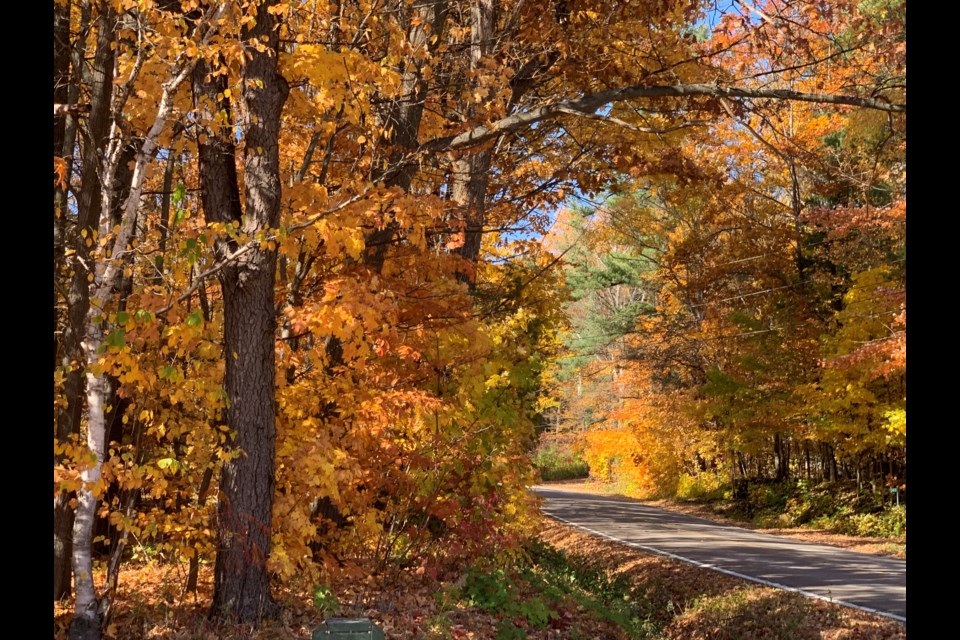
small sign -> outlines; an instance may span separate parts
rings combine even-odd
[[[370,620],[366,618],[333,618],[323,621],[320,626],[313,631],[312,640],[385,640],[384,633]]]

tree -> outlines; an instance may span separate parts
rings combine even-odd
[[[275,421],[275,333],[274,284],[277,260],[276,250],[265,244],[251,244],[243,256],[234,256],[241,249],[236,242],[219,241],[216,254],[220,260],[228,260],[218,274],[224,299],[224,345],[227,356],[224,383],[227,398],[226,421],[235,435],[231,444],[242,452],[222,466],[218,507],[219,539],[216,558],[213,612],[241,622],[253,622],[275,614],[266,564],[270,551],[272,506],[274,489]],[[275,2],[262,2],[238,35],[243,48],[240,97],[245,107],[242,122],[244,148],[244,206],[242,210],[231,132],[221,127],[199,143],[198,155],[203,207],[208,222],[232,225],[253,239],[278,226],[281,190],[279,167],[279,132],[281,111],[289,90],[286,80],[277,72],[279,32]],[[193,77],[195,99],[201,108],[213,103],[230,114],[226,74],[208,79],[218,69],[207,61],[196,66]]]

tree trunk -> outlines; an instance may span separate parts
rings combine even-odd
[[[253,624],[279,612],[270,592],[270,580],[266,564],[270,552],[272,508],[275,479],[275,321],[274,288],[277,253],[260,245],[220,272],[224,303],[224,339],[226,354],[225,388],[229,399],[225,420],[235,436],[231,446],[242,453],[224,463],[221,473],[218,513],[219,523],[212,616]],[[252,50],[242,71],[245,112],[245,209],[241,230],[252,236],[278,225],[281,188],[279,169],[279,141],[280,113],[290,88],[277,71],[278,31],[275,16],[268,11],[276,1],[260,4],[255,26],[244,30],[243,39],[259,39],[267,46],[265,51]]]
[[[789,475],[789,443],[785,442],[784,438],[780,432],[775,432],[774,437],[774,449],[776,461],[776,467],[775,480],[780,481],[788,480]]]
[[[492,149],[485,148],[467,157],[457,159],[453,164],[454,179],[451,191],[452,199],[464,208],[464,242],[455,252],[471,264],[476,262],[480,252],[483,228],[486,221],[486,198]],[[475,271],[465,274],[465,278],[472,287],[477,283]]]
[[[403,161],[405,155],[417,149],[419,142],[419,129],[425,105],[428,88],[423,76],[424,59],[414,57],[408,63],[402,77],[401,94],[385,117],[387,128],[393,128],[393,139],[387,143],[394,147],[385,166],[381,167],[376,181],[382,181],[387,187],[399,187],[405,191],[409,190],[417,170],[416,164]],[[413,22],[407,37],[413,52],[425,47],[431,55],[443,43],[443,32],[449,4],[446,0],[418,0],[412,9],[417,19]],[[365,264],[377,272],[382,270],[388,246],[399,226],[395,220],[390,220],[381,228],[369,233],[365,239],[366,250],[364,257]]]
[[[195,552],[190,559],[188,574],[188,578],[185,591],[195,593],[197,590],[199,567],[199,553]],[[206,502],[210,485],[212,481],[213,473],[213,467],[208,467],[204,471],[198,491],[197,506],[202,508]]]
[[[71,432],[79,433],[79,422],[82,409],[83,378],[82,367],[96,357],[92,344],[99,346],[102,339],[99,325],[90,327],[90,286],[88,282],[90,253],[80,232],[85,230],[89,238],[96,228],[102,209],[101,155],[106,148],[111,106],[114,54],[113,46],[115,14],[106,6],[98,19],[97,47],[91,71],[91,109],[88,121],[88,135],[83,154],[81,191],[78,195],[78,227],[75,236],[76,258],[74,262],[68,303],[70,320],[64,330],[65,356],[71,359],[70,369],[64,386],[69,408],[58,417],[58,437],[68,437]],[[105,397],[105,378],[87,373],[88,447],[96,456],[96,464],[80,473],[84,485],[77,493],[78,504],[71,530],[71,552],[75,594],[75,612],[70,631],[71,640],[99,639],[100,619],[93,579],[91,548],[96,503],[91,484],[99,481],[104,449],[103,401]]]
[[[106,375],[97,375],[87,372],[86,379],[88,418],[87,447],[96,456],[95,463],[80,474],[85,485],[77,493],[78,504],[73,529],[73,569],[76,589],[75,612],[70,631],[71,640],[99,639],[101,617],[93,578],[92,543],[97,499],[91,488],[101,479],[101,466],[105,451],[105,410],[104,403],[109,393],[109,384]],[[102,343],[103,336],[99,323],[91,323],[88,329],[86,345],[97,346]],[[87,356],[87,366],[95,364],[98,356],[95,348],[89,348]]]
[[[93,285],[84,321],[83,348],[86,371],[87,425],[87,446],[94,460],[93,465],[82,472],[83,487],[78,491],[78,504],[73,531],[73,566],[77,596],[75,613],[70,633],[71,640],[99,638],[101,614],[92,578],[91,543],[97,500],[93,490],[99,481],[105,452],[106,428],[106,404],[109,400],[109,381],[105,375],[95,375],[91,369],[99,360],[105,333],[103,314],[121,282],[129,246],[136,232],[136,222],[148,163],[153,159],[159,137],[173,108],[173,97],[192,69],[193,62],[182,57],[171,77],[164,82],[156,116],[136,155],[129,192],[122,209],[121,222],[108,253],[99,256],[95,263]],[[117,185],[117,163],[121,155],[117,146],[112,151],[96,153],[91,149],[84,161],[84,180],[93,175],[100,176],[102,187],[99,223],[100,237],[105,237],[115,226],[111,224],[113,199],[120,191]],[[93,83],[95,88],[105,85],[102,108],[106,115],[110,114],[112,85],[107,74],[112,72],[112,43],[115,26],[115,15],[107,8],[100,20],[100,30]],[[99,66],[101,47],[110,53],[110,65]],[[214,20],[223,11],[221,6],[210,9]],[[123,140],[116,138],[114,144],[123,144]],[[82,196],[89,196],[86,186]],[[200,44],[205,44],[210,31]],[[81,212],[85,197],[81,197]],[[98,108],[92,104],[92,113]],[[93,163],[88,172],[88,162]]]
[[[65,297],[66,317],[60,317],[55,310],[54,322],[60,339],[55,338],[55,365],[65,371],[62,391],[68,404],[56,412],[56,437],[61,442],[79,432],[82,407],[81,396],[82,385],[79,364],[82,360],[77,332],[72,328],[80,326],[85,310],[79,305],[79,318],[72,312],[82,296],[75,294],[76,285],[85,289],[85,275],[79,264],[74,264],[68,292]],[[67,243],[76,244],[67,237],[67,197],[76,137],[77,117],[69,113],[55,119],[54,142],[54,154],[63,157],[66,164],[66,185],[55,189],[55,221],[54,225],[55,279],[68,274],[65,253]],[[72,569],[71,563],[72,547],[73,510],[69,506],[71,493],[59,490],[54,499],[54,600],[70,597]],[[75,102],[79,93],[79,74],[70,75],[71,52],[70,29],[71,2],[55,6],[54,79],[54,102],[70,104]],[[89,18],[89,4],[85,3],[80,28],[84,29]],[[82,58],[83,38],[77,38],[78,57]],[[57,456],[54,463],[59,463],[63,456]]]
[[[493,151],[490,145],[466,156],[455,160],[452,167],[453,181],[451,189],[451,198],[464,209],[464,243],[455,251],[471,265],[476,262],[480,252],[483,228],[486,221],[486,199],[490,167]],[[490,53],[493,41],[495,3],[491,0],[473,0],[471,7],[471,32],[470,67],[473,72],[478,69],[484,56]],[[472,286],[476,284],[475,268],[459,276]],[[468,105],[466,112],[472,118],[474,109]]]
[[[136,144],[131,143],[124,146],[121,152],[112,184],[108,188],[113,189],[110,198],[110,228],[118,227],[122,222],[124,204],[129,194],[133,177],[132,164],[135,160],[138,149]],[[121,398],[118,393],[121,385],[118,379],[108,375],[108,394],[104,402],[107,412],[105,416],[106,433],[105,444],[123,441],[124,426],[122,418],[132,401],[128,398]],[[94,539],[103,538],[100,542],[94,543],[93,554],[98,555],[111,553],[121,536],[120,531],[110,524],[108,519],[100,518],[95,520]],[[132,293],[132,277],[128,278],[121,275],[117,284],[119,297],[118,310],[126,310],[126,298]],[[110,484],[100,498],[106,504],[111,504],[116,497],[120,495],[120,488],[115,484]],[[130,259],[126,257],[125,262],[130,265]]]
[[[221,474],[218,510],[219,524],[219,541],[215,566],[213,614],[243,622],[256,622],[275,613],[270,591],[266,563],[270,550],[270,530],[274,485],[275,418],[274,405],[275,318],[273,305],[275,252],[255,251],[244,263],[225,270],[222,279],[227,362],[225,384],[230,404],[226,411],[227,424],[235,435],[232,446],[243,453],[224,464]]]

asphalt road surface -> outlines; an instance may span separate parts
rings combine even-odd
[[[906,562],[898,559],[848,551],[840,548],[797,541],[792,539],[714,523],[697,517],[648,506],[636,501],[567,491],[539,485],[532,489],[545,499],[542,511],[553,518],[642,550],[649,551],[750,580],[799,592],[805,595],[868,610],[906,623]]]

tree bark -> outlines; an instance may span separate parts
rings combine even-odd
[[[79,424],[83,403],[83,365],[88,363],[88,344],[84,341],[93,338],[99,344],[102,338],[97,327],[93,335],[85,335],[90,308],[89,270],[90,254],[86,242],[96,228],[102,209],[101,155],[106,148],[110,119],[114,57],[113,47],[115,14],[109,7],[104,7],[98,19],[97,46],[91,72],[91,107],[82,164],[82,185],[78,198],[78,217],[75,247],[76,251],[68,302],[70,320],[64,330],[64,344],[66,357],[70,358],[70,368],[64,388],[69,408],[58,417],[58,437],[68,437],[71,432],[79,433]],[[85,486],[76,493],[78,503],[73,522],[71,552],[75,594],[75,612],[70,631],[71,640],[99,638],[100,620],[93,578],[91,547],[96,501],[90,487],[100,479],[100,465],[103,455],[103,405],[97,403],[96,390],[100,389],[98,377],[87,374],[87,407],[92,416],[88,423],[88,447],[97,457],[95,465],[80,474]],[[91,393],[95,399],[95,406],[90,405]]]
[[[455,160],[452,167],[453,181],[451,188],[451,198],[464,209],[464,243],[455,251],[466,261],[472,265],[479,255],[482,238],[482,232],[486,219],[486,195],[489,179],[489,171],[493,150],[488,146],[469,155]],[[495,6],[493,0],[474,0],[471,6],[471,31],[470,68],[475,71],[480,65],[483,57],[490,53],[493,38]],[[460,275],[471,287],[476,284],[475,270]],[[468,114],[472,115],[473,108],[468,107]]]
[[[786,441],[780,432],[775,432],[774,437],[774,450],[776,461],[776,470],[775,479],[779,481],[787,480],[789,476],[789,442]]]
[[[419,139],[419,129],[428,88],[423,76],[424,61],[417,58],[408,62],[402,78],[401,95],[385,117],[386,127],[394,130],[392,141],[388,141],[394,149],[375,181],[382,181],[388,187],[399,187],[405,191],[409,190],[417,170],[417,164],[405,158],[417,150]],[[447,0],[419,0],[412,9],[416,19],[410,29],[408,39],[413,51],[425,46],[431,55],[441,43],[448,10]],[[382,228],[369,233],[365,239],[367,248],[363,261],[375,271],[382,270],[388,245],[400,226],[391,219]]]
[[[122,224],[124,204],[129,195],[133,178],[133,171],[130,165],[134,162],[138,149],[136,144],[131,142],[123,147],[111,185],[105,187],[111,189],[109,218],[111,228]],[[108,376],[108,394],[103,405],[108,408],[104,422],[106,428],[105,441],[106,446],[112,441],[122,442],[124,430],[122,418],[131,402],[130,398],[123,398],[119,396],[120,382],[115,376]],[[93,544],[93,554],[98,555],[111,553],[120,537],[120,532],[105,519],[101,518],[94,521],[94,539],[102,537],[102,541]],[[117,284],[118,302],[118,310],[125,310],[127,297],[132,293],[132,277],[126,278],[121,275]],[[120,493],[118,485],[110,484],[101,496],[103,502],[110,505]],[[130,264],[129,256],[123,262]]]
[[[220,271],[224,302],[224,338],[226,353],[225,387],[229,400],[225,418],[234,436],[231,447],[241,453],[222,465],[218,511],[219,525],[212,616],[248,623],[275,616],[279,611],[270,593],[270,580],[266,564],[270,552],[272,507],[275,478],[275,337],[274,288],[277,252],[260,245]],[[266,51],[250,50],[248,60],[242,71],[244,104],[245,204],[241,230],[252,236],[278,225],[281,188],[279,169],[279,142],[280,114],[290,88],[277,71],[278,27],[275,16],[268,11],[277,2],[273,1],[259,5],[255,26],[244,30],[243,39],[258,39],[266,45]],[[230,171],[223,163],[219,168]]]
[[[82,322],[84,311],[80,294],[76,295],[76,288],[85,288],[85,274],[74,260],[65,302],[66,314],[62,317],[55,311],[54,322],[59,331],[55,344],[55,366],[62,368],[64,375],[63,394],[68,406],[58,409],[56,419],[56,438],[62,442],[79,432],[82,407],[81,396],[82,383],[78,363],[83,360],[76,329]],[[66,164],[66,184],[55,189],[55,219],[54,228],[55,278],[59,279],[69,273],[65,252],[68,242],[76,249],[76,242],[67,235],[67,198],[77,127],[77,115],[66,114],[55,119],[54,142],[54,154],[63,157]],[[70,76],[71,58],[73,54],[70,37],[70,18],[71,2],[55,6],[54,81],[54,100],[60,102],[75,102],[79,91],[79,60],[83,58],[84,38],[77,38],[76,46],[75,72]],[[73,509],[69,506],[71,492],[58,491],[54,499],[54,600],[65,598],[71,594]],[[79,30],[84,30],[89,19],[89,3],[84,3]],[[59,463],[64,456],[57,456],[54,463]],[[75,305],[80,313],[78,318],[74,313]]]

